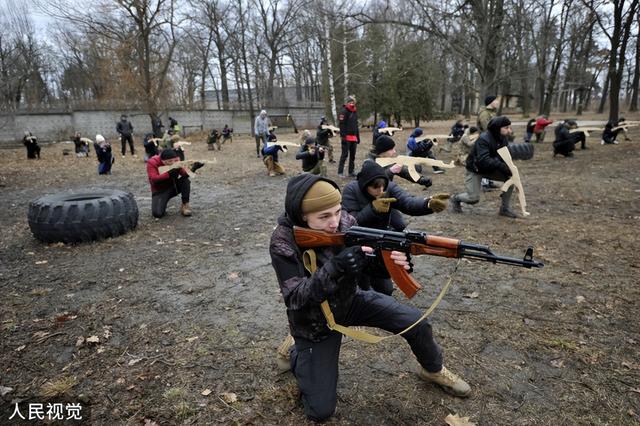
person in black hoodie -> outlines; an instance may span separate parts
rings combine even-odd
[[[285,213],[279,217],[277,226],[272,235],[269,248],[271,259],[286,306],[290,332],[295,342],[290,352],[290,366],[298,384],[306,416],[313,421],[324,421],[333,415],[337,402],[338,365],[342,334],[329,329],[320,305],[323,301],[327,301],[337,323],[347,326],[372,326],[396,333],[418,320],[422,313],[416,308],[402,304],[392,297],[374,291],[363,291],[358,285],[383,268],[378,258],[370,261],[373,249],[369,247],[327,247],[314,249],[317,269],[312,273],[305,269],[303,258],[304,250],[296,244],[293,231],[294,225],[332,233],[345,231],[356,224],[356,220],[342,208],[340,190],[335,182],[315,175],[301,174],[289,180],[285,197]],[[442,350],[434,340],[430,323],[425,319],[401,336],[407,341],[421,366],[419,376],[424,380],[436,383],[457,396],[468,396],[471,390],[468,384],[444,367]],[[401,252],[392,252],[393,261],[406,269],[410,267],[406,255]]]
[[[390,158],[397,157],[397,152],[395,148],[395,141],[390,136],[382,134],[378,137],[375,142],[371,151],[369,152],[368,157],[365,162],[371,161],[375,162],[376,158]],[[416,183],[423,186],[425,190],[431,186],[433,181],[429,178],[421,175],[418,180],[414,181],[409,172],[408,166],[403,166],[398,164],[394,164],[384,168],[387,174],[389,181],[392,181],[394,176],[396,175],[412,183]]]
[[[37,138],[29,131],[24,131],[23,144],[27,150],[27,158],[30,159],[36,159],[34,158],[40,159],[40,153],[41,149],[37,142]]]
[[[401,213],[413,216],[427,215],[436,212],[440,212],[446,209],[447,205],[448,194],[437,194],[432,197],[423,198],[411,195],[389,179],[385,169],[373,161],[365,161],[355,181],[349,182],[345,187],[343,193],[343,208],[355,217],[360,226],[386,230],[403,231],[407,226]],[[373,289],[384,294],[391,295],[394,286],[388,277],[373,277],[370,284]]]
[[[342,150],[338,166],[338,175],[343,178],[347,176],[344,173],[344,168],[347,157],[349,157],[348,172],[350,177],[355,177],[355,159],[357,146],[360,142],[357,111],[355,103],[355,96],[352,95],[347,98],[344,106],[338,117],[339,123]]]
[[[329,163],[335,163],[333,156],[334,149],[329,139],[333,137],[334,135],[333,131],[329,129],[323,129],[322,125],[328,125],[328,122],[324,116],[320,119],[320,123],[317,128],[316,139],[318,145],[323,147],[328,157]]]
[[[131,154],[135,157],[134,145],[133,136],[133,126],[129,120],[127,119],[127,115],[123,114],[117,124],[116,128],[117,132],[120,136],[121,140],[121,149],[122,157],[124,157],[126,152],[126,145],[128,141]]]
[[[326,177],[326,166],[324,166],[324,161],[325,151],[324,147],[317,145],[315,139],[305,130],[307,134],[304,140],[304,143],[296,155],[296,160],[302,160],[302,168],[304,172],[319,175]]]
[[[466,192],[455,194],[451,199],[452,211],[462,213],[461,203],[474,204],[479,202],[481,191],[481,178],[485,178],[498,181],[507,181],[511,175],[511,170],[498,154],[497,150],[508,145],[508,137],[511,133],[511,121],[505,116],[497,116],[490,120],[487,131],[482,133],[474,145],[466,160],[465,177]],[[499,210],[499,214],[506,217],[515,218],[516,214],[510,209],[510,203],[513,190],[513,185],[507,191],[501,194],[501,206]]]
[[[570,158],[574,156],[573,152],[575,148],[576,143],[580,142],[583,150],[587,149],[586,144],[586,137],[584,132],[577,131],[571,132],[579,127],[575,120],[570,119],[558,124],[555,129],[555,140],[553,144],[554,151],[553,156],[560,154],[566,157]]]

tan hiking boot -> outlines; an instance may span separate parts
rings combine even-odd
[[[294,344],[294,340],[292,336],[288,335],[280,345],[277,351],[277,359],[276,357],[278,371],[280,374],[290,370],[291,369],[290,358],[290,349]]]
[[[428,382],[431,382],[437,384],[442,387],[444,391],[458,397],[467,397],[471,393],[471,389],[468,383],[467,383],[461,378],[443,366],[441,371],[436,373],[430,373],[421,367],[418,373],[419,377]]]
[[[188,203],[183,203],[180,209],[180,213],[184,216],[191,216],[192,214],[192,212]]]

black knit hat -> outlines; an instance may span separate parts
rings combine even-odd
[[[508,117],[504,116],[497,116],[490,120],[488,124],[488,128],[489,130],[494,129],[498,129],[511,125],[511,122]]]
[[[160,158],[163,160],[167,160],[172,159],[178,157],[178,155],[174,149],[167,148],[169,149],[163,149],[160,155]]]
[[[395,147],[395,143],[391,137],[387,135],[381,135],[375,140],[374,144],[373,153],[378,155],[382,153],[390,150]]]
[[[486,95],[484,102],[485,106],[487,106],[493,102],[497,97],[498,96],[492,95],[488,95],[487,97]]]

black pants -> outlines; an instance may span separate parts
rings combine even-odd
[[[568,156],[572,155],[571,153],[575,148],[576,143],[581,142],[581,149],[585,149],[586,145],[586,138],[583,132],[578,132],[571,134],[569,138],[559,141],[554,141],[553,145],[554,147],[554,154],[560,154],[564,156]]]
[[[125,155],[126,151],[126,144],[128,141],[130,149],[132,155],[135,155],[132,135],[127,135],[121,134],[121,151],[123,156]]]
[[[36,144],[31,143],[27,145],[27,158],[31,159],[40,158],[40,150],[41,150],[40,146]]]
[[[182,203],[184,204],[189,202],[190,190],[190,180],[186,175],[177,179],[173,180],[171,187],[167,188],[166,190],[157,192],[152,194],[152,215],[157,218],[163,217],[165,215],[168,201],[179,194],[181,194]]]
[[[349,174],[353,174],[355,169],[355,158],[357,147],[357,142],[348,142],[343,140],[341,143],[341,154],[338,167],[338,174],[343,174],[345,162],[348,156],[349,157],[348,170]]]
[[[314,342],[294,336],[295,344],[290,357],[292,370],[297,380],[301,394],[305,413],[309,419],[316,421],[326,420],[334,413],[337,400],[338,365],[342,334],[332,331],[329,337],[319,342]],[[372,291],[358,291],[346,319],[341,325],[377,327],[393,333],[399,332],[415,322],[422,314],[418,309],[400,303],[392,297]],[[437,372],[441,370],[443,361],[442,350],[433,338],[431,324],[424,320],[404,335],[419,363],[429,372]]]

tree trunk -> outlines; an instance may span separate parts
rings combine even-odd
[[[327,70],[327,74],[329,90],[330,103],[331,111],[333,119],[334,124],[337,124],[337,118],[336,101],[334,85],[333,73],[331,55],[331,41],[328,14],[325,10],[323,21],[324,28],[325,46],[325,59]]]
[[[343,60],[343,69],[344,77],[343,75],[344,87],[344,97],[345,99],[350,95],[348,86],[349,84],[349,72],[348,67],[347,42],[346,19],[344,19],[342,25],[343,23],[343,41],[342,45],[343,49],[342,48]]]
[[[248,69],[248,63],[246,51],[245,28],[245,17],[242,8],[242,0],[237,0],[238,4],[238,14],[240,22],[241,28],[241,50],[242,60],[244,68],[245,77],[247,89],[249,112],[250,117],[249,118],[251,129],[251,135],[253,135],[255,130],[254,127],[254,122],[255,112],[253,102],[251,87],[251,81]]]
[[[632,84],[632,93],[630,102],[629,107],[629,111],[632,112],[638,111],[638,95],[640,79],[640,38],[636,36],[636,48],[635,57],[634,76]],[[640,26],[640,11],[638,14],[638,23]]]
[[[603,113],[604,109],[607,99],[609,91],[610,79],[610,71],[608,71],[603,88],[602,97],[597,111],[599,114]]]

